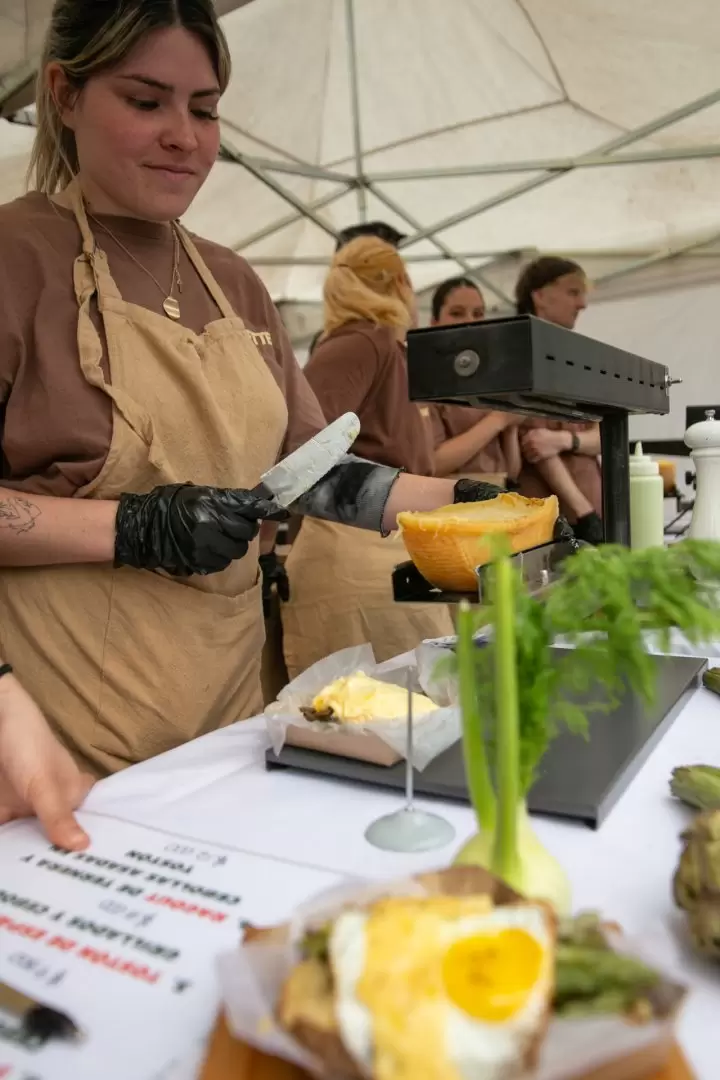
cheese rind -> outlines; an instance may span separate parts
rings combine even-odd
[[[559,511],[558,500],[554,495],[546,499],[530,499],[507,491],[493,499],[475,503],[465,503],[441,508],[428,512],[403,512],[398,515],[398,522],[404,543],[410,557],[422,575],[434,586],[450,591],[476,591],[478,586],[475,570],[490,560],[492,552],[488,539],[494,536],[505,535],[512,553],[526,550],[551,541]]]

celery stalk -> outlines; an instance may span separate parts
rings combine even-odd
[[[457,647],[456,651],[458,675],[459,697],[461,710],[464,759],[469,793],[480,831],[493,832],[496,820],[496,807],[486,752],[482,718],[478,707],[473,634],[474,622],[470,605],[465,601],[461,601],[457,621]]]
[[[495,701],[495,714],[497,753],[497,771],[498,813],[492,862],[492,871],[515,888],[519,883],[520,868],[517,839],[517,813],[521,796],[519,778],[519,721],[515,624],[515,595],[516,583],[513,568],[507,556],[499,556],[494,563]]]

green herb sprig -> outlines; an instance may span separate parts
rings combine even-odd
[[[514,623],[519,735],[519,791],[522,798],[533,784],[538,766],[551,741],[563,727],[577,734],[587,734],[587,714],[613,710],[628,688],[649,704],[655,696],[655,666],[646,646],[646,633],[657,633],[661,649],[668,650],[672,630],[679,630],[693,644],[720,636],[720,543],[686,540],[671,546],[637,551],[614,545],[584,548],[564,563],[562,573],[543,596],[530,596],[514,570]],[[467,764],[472,800],[482,828],[494,825],[496,810],[488,775],[497,772],[497,711],[495,689],[497,666],[497,634],[484,645],[469,647],[470,636],[494,619],[494,608],[463,612],[458,654],[445,665],[465,674],[460,678],[466,747],[472,751]],[[593,687],[603,687],[603,699],[578,704],[577,698]],[[559,641],[572,647],[551,653],[551,646]],[[477,755],[478,741],[486,743],[488,756]],[[484,792],[479,810],[472,787]]]

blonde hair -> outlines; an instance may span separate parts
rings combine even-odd
[[[334,257],[324,286],[324,335],[350,322],[361,320],[406,331],[412,324],[412,289],[404,262],[395,247],[376,237],[360,236],[341,248]]]
[[[79,92],[91,77],[120,63],[148,33],[161,29],[180,26],[197,36],[207,48],[222,92],[226,89],[230,76],[230,55],[226,39],[216,17],[212,0],[77,0],[56,0],[44,44],[36,89],[37,128],[28,171],[28,186],[49,195],[65,188],[78,171],[79,165],[74,135],[62,122],[58,106],[50,90],[46,75],[48,64],[59,63],[74,91]]]

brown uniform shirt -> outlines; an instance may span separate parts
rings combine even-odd
[[[353,322],[331,333],[317,345],[305,368],[305,373],[329,422],[348,411],[356,412],[361,422],[361,432],[352,449],[354,454],[380,464],[407,469],[410,473],[433,476],[433,449],[430,427],[423,419],[418,406],[409,399],[406,357],[404,347],[397,339],[392,329],[367,322]]]
[[[112,436],[111,399],[87,383],[80,368],[77,344],[78,307],[73,289],[73,262],[81,251],[81,238],[74,216],[37,192],[0,207],[0,434],[2,442],[1,485],[42,494],[69,497],[97,476],[105,462]],[[290,415],[283,453],[291,451],[324,426],[322,411],[294,357],[287,334],[265,288],[246,262],[228,249],[194,237],[198,249],[235,310],[255,336],[254,341],[285,396]],[[112,274],[124,300],[160,314],[172,275],[173,245],[169,229],[161,225],[129,219],[101,218],[138,262],[158,280],[162,290],[94,220],[90,221],[100,247],[106,252]],[[180,266],[182,289],[180,300],[182,323],[197,334],[222,316],[182,248]],[[102,324],[96,309],[92,315],[102,336]],[[105,357],[104,376],[110,378]]]
[[[489,410],[479,410],[468,406],[440,404],[434,404],[429,406],[430,411],[429,415],[432,427],[434,444],[436,448],[449,439],[456,438],[472,428],[485,416],[489,414]],[[488,444],[479,451],[456,472],[464,472],[492,474],[503,474],[507,472],[507,462],[499,437],[495,436]]]
[[[600,466],[596,457],[587,455],[565,453],[560,456],[578,488],[591,504],[596,513],[602,516],[602,475]],[[552,493],[533,465],[523,460],[522,468],[518,483],[520,493],[525,496],[535,498],[546,498]],[[595,424],[588,422],[571,423],[541,418],[527,419],[520,432],[539,427],[557,431],[561,430],[579,433],[592,429]],[[576,519],[568,507],[561,503],[560,511],[572,521]]]

